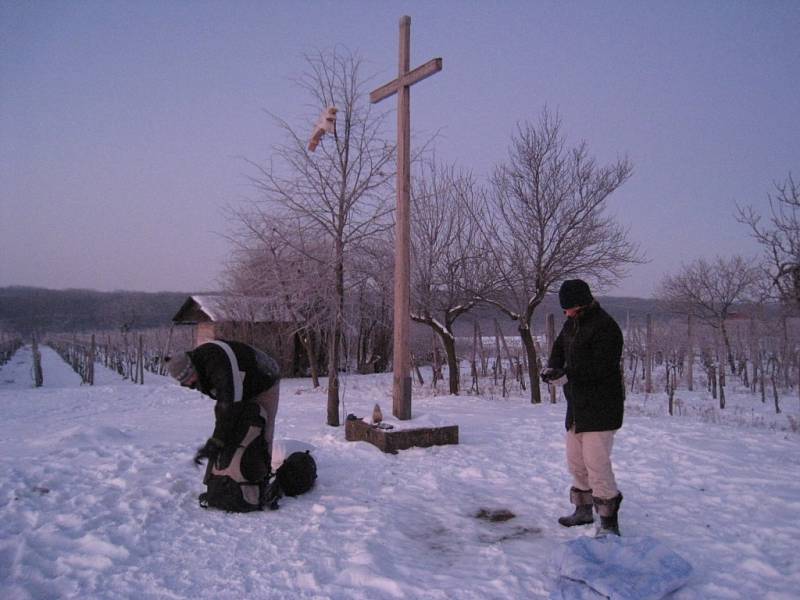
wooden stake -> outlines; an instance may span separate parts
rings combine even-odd
[[[644,366],[645,372],[645,393],[649,394],[653,392],[652,383],[653,339],[652,315],[648,314],[647,313],[646,320],[646,337],[645,360]]]
[[[549,313],[547,316],[547,329],[546,334],[548,350],[548,357],[552,350],[555,339],[555,318],[553,313]],[[557,401],[557,391],[555,385],[548,385],[549,388],[551,403],[555,404]]]
[[[94,386],[94,365],[96,357],[96,349],[95,336],[93,333],[91,336],[91,342],[89,354],[89,363],[88,367],[89,379],[89,384]]]
[[[690,313],[687,317],[688,341],[687,375],[688,391],[693,391],[693,370],[695,357],[694,352],[694,342],[693,321],[692,316]]]

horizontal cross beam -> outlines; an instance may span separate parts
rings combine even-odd
[[[442,58],[435,58],[420,66],[412,70],[400,77],[376,89],[370,93],[370,103],[376,103],[395,94],[402,87],[407,87],[432,75],[442,70]]]

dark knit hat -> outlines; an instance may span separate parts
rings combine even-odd
[[[190,358],[185,351],[170,358],[167,363],[168,370],[171,376],[176,379],[182,384],[185,384],[195,374],[195,370]]]
[[[559,300],[561,306],[564,310],[577,307],[589,305],[594,300],[587,282],[580,279],[574,279],[572,280],[565,280],[562,284],[559,291]]]

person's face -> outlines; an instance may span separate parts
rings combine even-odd
[[[570,308],[564,310],[564,314],[569,318],[573,318],[583,310],[584,309],[583,305],[578,307],[574,307]]]

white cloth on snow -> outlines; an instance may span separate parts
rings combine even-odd
[[[685,584],[692,572],[691,564],[653,537],[628,538],[610,535],[602,538],[581,537],[565,543],[551,560],[557,576],[556,586],[550,595],[551,600],[597,600],[604,597],[613,600],[658,600]]]
[[[275,472],[289,455],[295,452],[302,452],[309,451],[313,453],[316,449],[312,444],[292,439],[277,439],[273,441],[271,461],[272,470]]]

